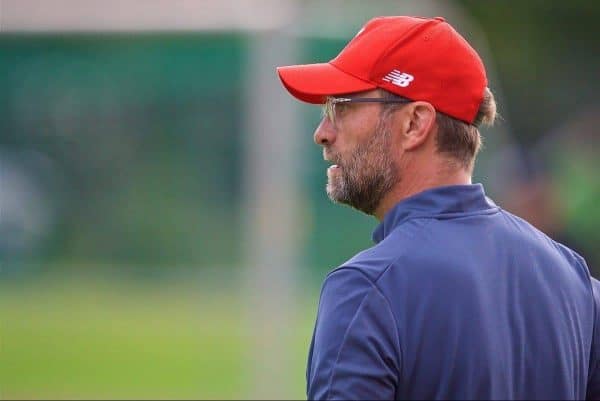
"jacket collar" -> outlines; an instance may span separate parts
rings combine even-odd
[[[443,217],[453,217],[463,214],[487,211],[495,211],[497,207],[492,200],[486,197],[483,186],[479,183],[469,185],[458,185],[438,187],[424,191],[402,200],[386,213],[382,222],[377,226],[372,235],[373,242],[378,243],[386,237],[398,226],[410,218],[438,216]]]

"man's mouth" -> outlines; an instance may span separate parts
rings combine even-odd
[[[328,171],[330,169],[335,169],[340,168],[339,162],[336,160],[332,158],[324,159],[328,162],[332,164],[328,167]]]
[[[333,155],[329,154],[325,151],[323,152],[324,160],[330,163],[333,163],[327,168],[328,172],[333,171],[334,171],[341,168],[340,165],[339,158],[337,157],[333,157]]]
[[[327,160],[327,161],[332,163],[327,169],[327,173],[333,173],[339,171],[341,168],[340,164],[337,163],[340,163],[333,160]]]

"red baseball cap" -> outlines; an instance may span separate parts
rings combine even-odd
[[[326,63],[286,66],[277,68],[278,75],[286,88],[293,96],[302,101],[315,104],[323,104],[327,96],[346,94],[380,88],[415,101],[419,100],[429,102],[439,111],[457,119],[470,123],[474,121],[482,100],[487,81],[485,69],[478,54],[461,35],[452,28],[442,17],[430,18],[399,16],[376,17],[367,22],[357,34],[334,59]]]

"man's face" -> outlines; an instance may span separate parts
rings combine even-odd
[[[373,214],[383,198],[399,180],[394,143],[388,120],[382,110],[383,105],[374,103],[354,103],[336,107],[335,124],[325,116],[314,135],[316,143],[324,146],[324,158],[334,163],[327,171],[328,180],[326,189],[329,197],[335,202],[346,204],[367,214]],[[380,97],[377,90],[343,97]]]

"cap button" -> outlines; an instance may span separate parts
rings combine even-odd
[[[440,16],[436,17],[433,19],[443,22],[445,22],[445,19],[442,17],[438,17]]]

